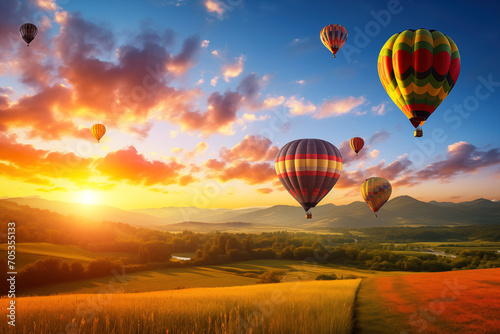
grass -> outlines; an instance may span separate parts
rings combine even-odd
[[[135,257],[129,253],[107,252],[100,252],[98,253],[85,250],[76,246],[59,245],[48,243],[16,243],[16,267],[18,271],[23,267],[28,264],[47,257],[54,257],[69,262],[76,260],[82,262],[89,262],[101,256],[109,256],[117,258],[124,256],[129,257]],[[0,244],[0,251],[7,251],[7,244]]]
[[[319,274],[334,274],[338,277],[349,275],[355,275],[359,277],[374,277],[406,274],[402,272],[381,272],[351,268],[339,267],[331,265],[319,265],[293,260],[253,260],[221,265],[163,269],[161,270],[134,272],[129,274],[125,273],[126,282],[119,285],[119,291],[126,292],[141,292],[203,287],[222,287],[252,285],[258,282],[257,277],[264,272],[274,270],[282,270],[287,271],[281,282],[313,281]],[[109,290],[109,283],[117,278],[112,276],[75,281],[39,287],[34,289],[23,291],[24,295],[48,295],[64,293],[104,293]]]
[[[358,301],[356,329],[360,333],[387,333],[387,328],[396,329],[398,333],[402,331],[423,333],[492,333],[492,329],[500,327],[500,269],[481,269],[436,273],[423,273],[416,275],[410,275],[389,277],[364,280],[358,293]]]
[[[146,293],[93,295],[89,294],[17,298],[17,333],[54,333],[65,332],[92,333],[265,333],[273,334],[284,333],[351,333],[353,324],[352,320],[355,295],[360,279],[336,281],[315,281],[218,288],[200,288]],[[6,321],[1,321],[0,332],[8,333]],[[6,309],[8,300],[3,298],[0,302],[1,309]]]

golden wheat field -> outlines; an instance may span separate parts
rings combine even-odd
[[[16,333],[174,333],[350,333],[353,325],[353,312],[355,296],[360,280],[350,280],[301,282],[218,288],[199,288],[154,292],[121,294],[84,294],[18,298],[16,302],[17,306]],[[7,298],[0,301],[2,309],[7,308]],[[1,333],[8,333],[5,322],[2,323]]]

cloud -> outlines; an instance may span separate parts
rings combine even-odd
[[[375,133],[370,137],[368,141],[367,141],[369,145],[373,145],[385,142],[390,136],[390,132],[384,129],[382,129],[382,130]]]
[[[83,158],[78,156],[71,152],[53,152],[37,149],[30,145],[18,143],[16,135],[10,135],[0,134],[0,174],[13,179],[18,179],[28,183],[32,183],[42,185],[52,185],[52,182],[47,178],[58,179],[65,179],[73,181],[78,180],[85,181],[92,176],[91,165],[93,161],[89,158]]]
[[[196,83],[195,85],[199,85],[204,83],[205,82],[203,78],[200,78]]]
[[[343,115],[355,111],[357,107],[363,105],[367,100],[363,97],[355,97],[351,96],[346,98],[334,98],[330,100],[323,102],[319,109],[319,113],[314,114],[313,118],[319,119]]]
[[[184,156],[185,159],[191,159],[198,155],[201,155],[208,149],[209,145],[205,142],[199,142],[192,151],[187,151]]]
[[[185,111],[180,113],[179,118],[181,122],[183,130],[197,130],[202,132],[202,134],[207,135],[215,132],[219,132],[225,134],[230,134],[232,129],[230,129],[236,118],[236,114],[243,98],[240,94],[236,92],[226,91],[223,95],[218,92],[213,92],[207,99],[208,107],[206,112],[202,113],[194,111]]]
[[[288,108],[291,114],[296,116],[314,113],[316,110],[316,106],[310,102],[303,103],[304,99],[303,97],[299,99],[294,96],[293,96],[285,102],[284,101],[284,105]]]
[[[215,175],[220,181],[225,182],[236,179],[241,180],[246,183],[252,185],[264,183],[271,181],[277,177],[275,172],[274,165],[265,162],[252,164],[246,161],[237,161],[232,165],[222,170]]]
[[[202,49],[203,48],[207,48],[209,45],[210,41],[208,40],[203,40],[201,44]]]
[[[273,146],[271,140],[263,136],[247,135],[242,141],[230,149],[223,146],[220,150],[220,158],[226,162],[230,162],[241,159],[247,161],[255,162],[260,161],[270,161],[274,160],[279,150],[278,146]]]
[[[204,3],[205,7],[209,14],[211,14],[222,20],[225,11],[222,2],[218,0],[206,0]]]
[[[210,159],[206,161],[203,164],[205,167],[212,170],[221,171],[225,168],[226,164],[226,162],[217,160],[218,159]]]
[[[180,177],[179,181],[179,185],[182,186],[186,186],[199,180],[191,175],[184,175]]]
[[[259,189],[255,189],[259,192],[263,194],[268,194],[274,191],[272,190],[274,189],[268,188],[257,188]]]
[[[155,160],[151,161],[145,158],[143,154],[138,153],[135,147],[129,146],[128,148],[116,151],[108,154],[96,163],[96,169],[113,181],[123,181],[135,185],[145,185],[145,186],[174,184],[178,182],[179,172],[186,167],[174,161],[164,162]]]
[[[226,82],[230,82],[230,79],[237,77],[243,72],[245,57],[242,55],[239,57],[234,58],[233,62],[222,66],[222,71],[224,79]]]
[[[169,63],[167,67],[169,71],[179,75],[184,73],[192,67],[193,67],[195,63],[194,58],[198,52],[201,46],[200,42],[200,38],[197,36],[192,36],[184,41],[182,47],[181,52],[172,58]]]
[[[379,115],[384,115],[386,110],[386,104],[384,103],[382,103],[376,106],[373,106],[371,109],[374,114]]]
[[[246,99],[250,99],[251,100],[257,98],[259,94],[260,88],[260,80],[258,76],[254,73],[251,73],[241,80],[240,84],[237,86],[236,91],[240,92]]]
[[[219,77],[220,76],[214,76],[216,77],[212,78],[210,82],[211,86],[214,86],[214,88],[217,84]]]
[[[299,80],[295,81],[297,84],[301,85],[301,86],[305,84],[305,81],[303,80]]]
[[[272,109],[277,106],[282,105],[285,101],[286,100],[284,96],[280,96],[276,97],[272,97],[266,98],[263,102],[263,108],[268,109]]]
[[[486,151],[482,151],[472,144],[461,141],[448,146],[446,159],[435,162],[418,171],[409,174],[397,184],[404,185],[415,185],[421,182],[429,180],[437,179],[443,182],[448,182],[460,174],[477,173],[479,169],[500,164],[500,148],[494,148]]]
[[[380,151],[375,149],[370,152],[370,157],[374,159],[376,159],[378,156],[380,152]]]

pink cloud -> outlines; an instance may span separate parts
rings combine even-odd
[[[272,142],[267,138],[261,136],[247,135],[242,141],[230,149],[223,146],[220,150],[220,155],[221,159],[227,162],[231,162],[235,160],[242,159],[249,161],[267,161],[274,160],[279,150],[278,146],[272,146]]]

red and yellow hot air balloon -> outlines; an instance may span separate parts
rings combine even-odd
[[[379,177],[372,177],[364,181],[361,186],[361,194],[366,202],[370,207],[374,213],[375,217],[377,217],[377,213],[382,206],[388,201],[390,197],[392,192],[392,188],[390,183],[386,179]]]
[[[419,30],[406,30],[391,37],[381,49],[378,60],[378,72],[383,86],[393,101],[403,112],[417,130],[415,132],[416,137],[422,137],[422,131],[421,127],[452,90],[458,78],[460,70],[460,56],[457,46],[451,38],[435,30],[417,29]]]
[[[275,162],[275,169],[279,179],[285,188],[302,206],[306,212],[306,218],[311,218],[312,216],[309,209],[314,207],[326,196],[336,183],[342,170],[342,158],[338,149],[333,145],[326,141],[318,139],[299,139],[288,143],[281,148],[277,155]]]
[[[364,144],[364,140],[362,138],[358,137],[354,137],[350,139],[350,146],[355,153],[357,157],[359,151],[363,148]]]
[[[340,48],[344,45],[347,39],[348,35],[347,29],[340,25],[336,24],[332,24],[324,27],[321,32],[320,35],[321,40],[324,45],[328,49],[332,52],[334,58],[336,58],[336,54]]]
[[[36,26],[34,24],[30,23],[24,23],[20,28],[20,33],[22,38],[26,43],[29,48],[29,44],[33,41],[37,34],[38,30]]]
[[[102,124],[94,124],[91,128],[91,130],[93,135],[97,140],[99,144],[100,139],[104,136],[104,135],[106,131],[106,127]]]

